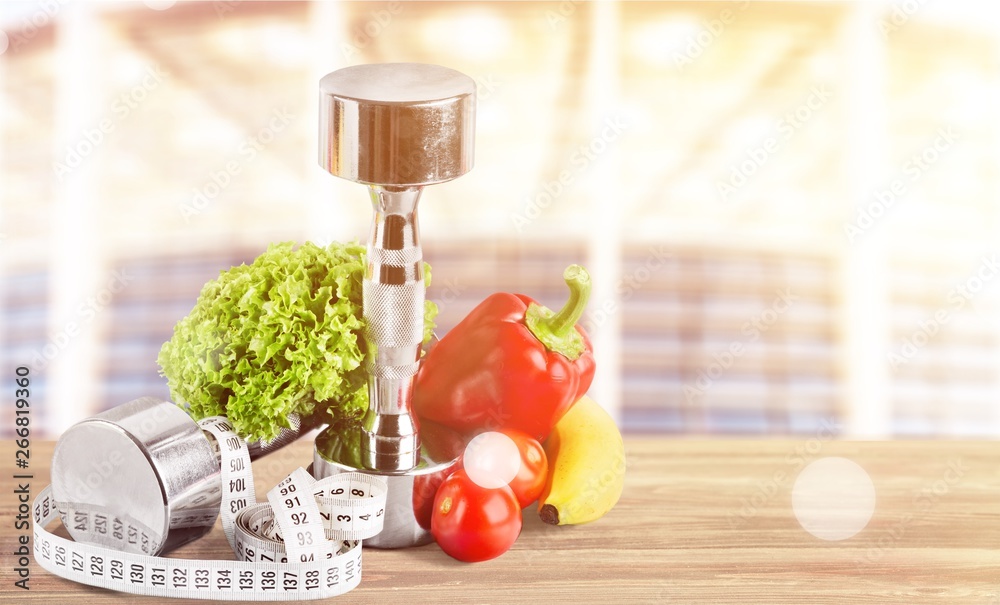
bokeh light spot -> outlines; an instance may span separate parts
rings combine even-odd
[[[796,479],[792,492],[792,503],[795,516],[803,528],[811,534],[823,540],[838,541],[853,537],[867,525],[875,510],[876,498],[874,486],[868,473],[853,461],[838,457],[827,457],[815,461],[806,466]]]
[[[488,489],[494,489],[508,485],[516,476],[520,468],[520,454],[517,446],[511,438],[499,432],[484,432],[473,438],[466,447],[463,458],[464,468],[472,481],[481,487]]]

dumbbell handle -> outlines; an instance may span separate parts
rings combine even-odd
[[[368,370],[369,407],[363,422],[361,445],[361,461],[366,468],[383,471],[404,471],[414,468],[419,460],[419,438],[411,412],[412,392],[423,333],[423,314],[425,294],[423,264],[417,221],[417,206],[422,188],[371,185],[369,189],[374,212],[368,243],[363,288],[363,314],[366,325],[365,337],[370,359]]]

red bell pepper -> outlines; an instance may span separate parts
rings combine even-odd
[[[469,437],[482,431],[515,428],[541,441],[546,438],[556,423],[591,386],[595,370],[592,346],[585,331],[577,325],[589,297],[591,284],[589,275],[583,267],[571,264],[562,275],[570,289],[569,302],[556,314],[525,295],[498,292],[487,298],[436,344],[423,360],[415,383],[413,403],[419,417],[438,423]]]

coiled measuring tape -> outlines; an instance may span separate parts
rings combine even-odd
[[[98,537],[100,543],[120,543],[122,550],[63,538],[44,529],[61,514],[48,485],[33,502],[35,561],[51,573],[84,584],[130,593],[154,596],[216,600],[283,601],[329,598],[348,592],[361,582],[361,539],[377,535],[382,529],[387,489],[383,478],[357,473],[343,473],[315,482],[308,472],[299,467],[267,493],[268,502],[257,504],[247,444],[233,432],[232,427],[223,416],[200,420],[199,425],[216,437],[221,458],[222,484],[221,518],[224,532],[238,560],[234,561],[176,559],[124,551],[154,552],[162,537],[123,513],[114,513],[101,507],[77,506],[65,513],[76,529]]]

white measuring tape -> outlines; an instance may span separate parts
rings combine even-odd
[[[382,528],[387,487],[383,478],[357,473],[342,473],[317,482],[300,467],[268,492],[268,503],[256,503],[248,449],[224,417],[211,417],[198,422],[203,429],[215,434],[222,459],[222,495],[221,515],[224,532],[238,560],[189,560],[153,556],[163,537],[124,514],[90,506],[67,510],[67,519],[76,530],[95,536],[95,542],[120,544],[123,550],[64,539],[44,529],[61,515],[48,485],[33,502],[35,560],[46,570],[73,581],[127,593],[155,596],[217,600],[285,601],[328,598],[348,592],[359,584],[361,577],[361,539],[378,534]],[[197,523],[197,512],[189,522]]]

